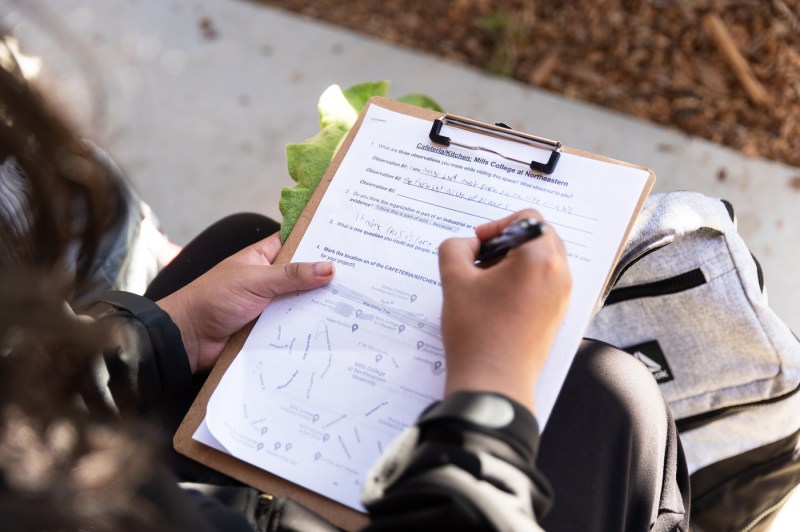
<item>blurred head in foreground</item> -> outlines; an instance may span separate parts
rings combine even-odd
[[[115,412],[103,411],[91,379],[108,333],[95,323],[79,320],[65,303],[92,263],[102,236],[115,223],[118,209],[105,171],[92,159],[91,150],[28,83],[22,75],[7,36],[0,31],[0,296],[0,521],[4,530],[128,530],[153,529],[158,520],[158,511],[136,495],[151,479],[153,455],[141,443],[140,428],[120,425]]]

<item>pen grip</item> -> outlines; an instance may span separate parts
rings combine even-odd
[[[532,219],[523,219],[515,222],[507,227],[501,235],[482,242],[476,262],[481,265],[489,264],[501,259],[513,248],[542,235],[543,231],[543,226],[539,222]]]

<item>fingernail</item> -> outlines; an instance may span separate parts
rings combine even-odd
[[[314,271],[315,275],[320,276],[326,276],[324,277],[330,276],[333,272],[333,264],[330,262],[319,262],[314,264]]]

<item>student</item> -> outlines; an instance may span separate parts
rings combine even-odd
[[[290,500],[272,501],[226,477],[163,450],[207,371],[212,368],[228,338],[258,315],[275,295],[320,287],[336,275],[328,262],[271,265],[280,247],[275,223],[258,215],[236,215],[217,223],[196,238],[155,278],[144,297],[122,292],[107,293],[75,314],[63,303],[88,274],[103,235],[119,218],[114,205],[108,203],[110,179],[86,146],[13,69],[0,68],[0,162],[16,165],[31,216],[23,226],[1,223],[0,294],[0,519],[9,530],[331,530],[331,526]],[[497,234],[515,218],[541,216],[536,211],[525,211],[478,228],[476,238],[447,240],[439,250],[444,299],[442,330],[448,369],[444,401],[431,406],[405,435],[406,451],[389,450],[366,483],[365,501],[371,517],[367,530],[449,529],[458,530],[537,530],[540,524],[552,530],[684,530],[688,522],[688,478],[674,426],[649,372],[630,356],[591,341],[583,344],[540,442],[531,394],[566,309],[571,283],[563,245],[554,230],[513,250],[499,263],[483,270],[473,265],[479,242]]]

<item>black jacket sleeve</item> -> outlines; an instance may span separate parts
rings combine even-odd
[[[86,313],[106,325],[110,340],[102,358],[95,370],[95,388],[100,391],[95,398],[83,394],[89,408],[104,408],[113,410],[123,415],[143,413],[164,397],[168,397],[186,391],[191,386],[192,376],[188,358],[181,339],[180,332],[167,313],[147,298],[124,292],[108,292],[87,308]]]
[[[108,292],[86,308],[85,313],[99,322],[110,336],[103,354],[96,362],[92,385],[83,387],[82,396],[89,410],[96,413],[102,411],[128,418],[137,418],[173,396],[189,390],[192,384],[192,374],[179,330],[167,313],[147,298],[124,292]],[[256,530],[256,519],[262,505],[257,491],[251,488],[235,486],[226,487],[203,484],[180,484],[174,476],[161,469],[154,469],[139,495],[167,516],[169,530],[183,530],[240,532]]]
[[[415,427],[407,431],[387,452],[366,478],[365,503],[371,515],[371,523],[365,530],[372,532],[395,530],[538,530],[537,518],[542,517],[549,507],[552,497],[548,482],[534,469],[538,442],[538,425],[528,410],[504,396],[496,394],[463,392],[449,396],[423,413]]]
[[[398,437],[366,477],[363,498],[371,520],[363,530],[367,532],[444,530],[475,531],[539,531],[538,520],[545,515],[552,501],[552,492],[546,480],[534,467],[538,445],[538,425],[528,410],[502,395],[486,393],[459,393],[431,406],[420,418],[415,426],[407,430]],[[266,530],[270,532],[330,532],[337,529],[321,522],[318,516],[288,499],[278,499],[272,503],[273,510],[266,521]]]

